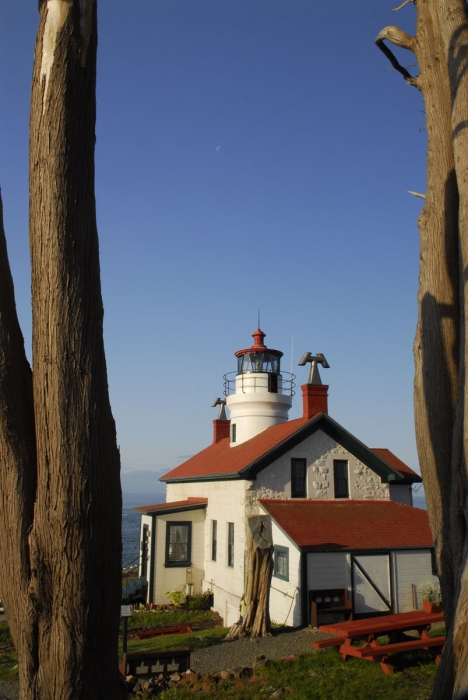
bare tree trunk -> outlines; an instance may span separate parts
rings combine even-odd
[[[453,552],[450,534],[451,530],[452,462],[453,434],[456,415],[459,379],[460,331],[460,297],[458,227],[458,190],[454,167],[447,65],[441,59],[443,50],[438,19],[432,0],[418,0],[418,20],[415,52],[421,70],[417,82],[422,91],[425,102],[428,139],[426,199],[419,221],[420,237],[420,280],[418,297],[419,315],[415,344],[415,421],[419,459],[426,489],[428,506],[435,543],[447,619],[453,616],[452,604],[454,592]]]
[[[421,89],[425,100],[428,135],[427,171],[427,190],[424,208],[420,217],[421,249],[418,328],[415,343],[415,412],[418,452],[426,490],[429,514],[436,547],[446,618],[447,640],[432,696],[434,700],[448,700],[468,686],[468,650],[464,642],[468,629],[468,547],[467,534],[468,512],[468,491],[465,453],[468,423],[465,381],[467,306],[464,289],[468,262],[468,182],[467,171],[468,149],[468,85],[466,52],[468,45],[467,14],[464,0],[417,0],[417,35],[405,45],[416,53],[421,74],[415,79],[404,77]],[[397,43],[388,28],[381,33],[381,38]]]
[[[31,107],[30,138],[30,235],[32,270],[33,324],[33,381],[37,444],[37,499],[31,536],[32,590],[40,609],[38,647],[42,652],[37,679],[38,697],[52,700],[113,698],[119,695],[117,643],[121,589],[121,516],[120,463],[109,399],[103,341],[103,318],[94,191],[95,99],[97,28],[94,0],[50,0],[40,5],[40,24],[36,42]]]
[[[233,626],[226,638],[230,639],[244,637],[264,637],[271,636],[271,625],[269,611],[270,588],[273,565],[273,551],[271,527],[271,518],[267,516],[253,516],[248,519],[249,531],[249,544],[247,552],[247,581],[245,595],[246,613],[242,622]]]
[[[452,458],[451,500],[448,511],[451,517],[450,531],[455,572],[454,605],[454,617],[449,621],[450,635],[444,661],[445,673],[439,673],[434,692],[434,698],[450,698],[451,684],[447,677],[453,669],[453,693],[468,689],[468,649],[466,645],[468,626],[468,488],[466,453],[468,445],[468,411],[466,375],[464,370],[460,380],[458,411]],[[460,355],[460,366],[466,368],[467,354],[466,331],[468,325],[468,301],[465,291],[468,266],[468,178],[467,174],[468,158],[468,77],[467,73],[468,25],[467,9],[464,0],[440,0],[436,3],[444,51],[444,59],[449,75],[452,133],[455,170],[459,194],[459,237],[462,307],[460,322],[461,350]]]
[[[40,0],[40,26],[36,43],[31,104],[30,139],[30,233],[33,309],[33,382],[25,354],[16,314],[2,225],[0,236],[0,396],[1,503],[0,585],[18,654],[21,700],[105,700],[123,697],[118,668],[118,635],[121,586],[121,514],[120,461],[109,399],[103,341],[103,319],[94,190],[95,99],[97,33],[95,0]]]
[[[3,210],[0,196],[0,456],[0,588],[12,635],[20,660],[19,673],[22,696],[25,700],[34,697],[34,680],[38,664],[37,633],[36,614],[28,593],[30,574],[28,543],[28,533],[32,525],[36,483],[36,466],[33,401],[31,371],[26,358],[23,339],[16,312],[13,284],[8,261],[6,243],[3,225]]]

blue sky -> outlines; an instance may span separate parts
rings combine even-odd
[[[223,394],[223,374],[235,369],[234,351],[250,345],[259,310],[267,344],[284,352],[283,368],[296,373],[298,391],[290,417],[297,417],[301,411],[300,385],[306,381],[308,369],[296,366],[304,351],[323,352],[331,367],[321,377],[330,384],[329,413],[370,447],[388,447],[413,468],[417,468],[412,405],[413,365],[412,347],[417,315],[418,240],[417,221],[422,202],[406,190],[425,191],[425,153],[424,108],[419,92],[405,84],[372,42],[382,27],[392,23],[414,32],[414,7],[410,5],[394,14],[391,0],[317,3],[310,0],[141,0],[138,5],[118,0],[100,0],[97,103],[96,188],[110,393],[121,451],[124,490],[153,493],[159,488],[156,478],[211,442],[214,398]],[[5,223],[20,318],[30,355],[30,283],[29,279],[27,163],[29,98],[34,42],[38,22],[37,3],[24,0],[2,6],[0,32],[0,182],[4,199]],[[415,63],[412,53],[400,54],[406,67]]]

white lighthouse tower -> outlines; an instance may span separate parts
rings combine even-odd
[[[225,383],[226,404],[230,411],[231,433],[231,446],[236,446],[253,437],[269,427],[288,420],[288,413],[292,403],[294,375],[285,372],[281,373],[280,363],[283,352],[265,347],[264,341],[265,335],[259,327],[253,334],[254,344],[249,348],[237,351],[235,355],[238,361],[238,371],[224,375]]]

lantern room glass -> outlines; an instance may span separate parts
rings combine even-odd
[[[251,352],[238,357],[238,374],[250,372],[273,373],[280,373],[280,358],[277,356],[267,352],[263,353],[257,353]]]

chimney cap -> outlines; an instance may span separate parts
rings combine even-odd
[[[308,382],[306,383],[313,385],[321,385],[322,383],[317,365],[321,363],[323,368],[329,368],[330,366],[327,361],[325,357],[322,353],[317,353],[315,357],[309,352],[305,352],[302,357],[298,364],[300,366],[304,366],[310,361],[311,365]]]
[[[211,405],[211,407],[215,407],[219,405],[219,408],[220,406],[217,420],[226,420],[225,405],[226,407],[226,401],[227,400],[219,398],[219,397],[215,399]]]

